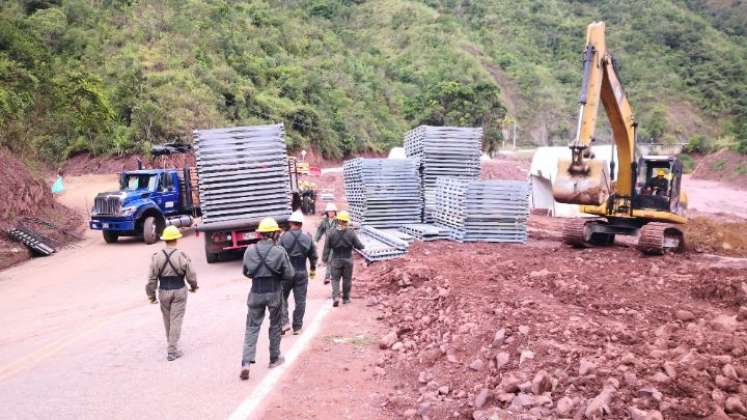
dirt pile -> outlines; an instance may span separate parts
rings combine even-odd
[[[380,339],[382,351],[378,366],[388,375],[399,379],[401,388],[390,394],[386,408],[396,416],[432,418],[577,418],[697,418],[747,415],[747,337],[747,286],[743,271],[733,267],[713,268],[696,254],[643,258],[635,249],[616,247],[576,250],[554,241],[534,238],[526,246],[512,245],[437,243],[416,243],[405,258],[373,265],[355,280],[391,331]]]
[[[747,257],[747,221],[734,221],[720,222],[712,218],[696,217],[690,219],[684,227],[685,231],[685,237],[689,248],[701,252],[715,253],[724,255],[742,257]]]
[[[530,165],[530,161],[517,158],[499,157],[492,160],[481,161],[481,171],[480,178],[484,180],[517,180],[526,181],[528,177]]]
[[[50,189],[50,185],[42,178],[32,173],[28,167],[16,158],[8,151],[0,149],[0,180],[0,198],[0,230],[11,228],[21,224],[34,230],[53,241],[53,245],[59,247],[79,237],[83,221],[77,213],[55,202]],[[23,245],[10,240],[4,233],[0,233],[0,269],[29,258],[30,254]]]
[[[698,159],[698,163],[692,174],[692,178],[726,182],[738,188],[747,190],[747,155],[744,155],[725,149]]]

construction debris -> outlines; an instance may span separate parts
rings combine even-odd
[[[203,224],[226,221],[241,220],[253,220],[268,216],[286,220],[291,212],[289,175],[283,124],[273,125],[202,130],[194,130],[194,135],[201,207],[203,212],[202,220]],[[228,177],[225,171],[231,171]]]
[[[362,226],[358,233],[359,238],[365,247],[363,250],[357,250],[364,259],[369,262],[398,258],[406,254],[409,247],[409,243],[401,238],[397,232],[386,231],[369,226]]]
[[[8,229],[4,232],[12,239],[23,244],[37,255],[48,256],[56,252],[56,248],[53,246],[51,241],[32,229],[26,227],[18,226],[19,227]]]
[[[405,149],[407,156],[418,160],[421,166],[421,171],[424,201],[424,221],[429,223],[433,221],[432,215],[436,205],[436,186],[437,178],[445,176],[471,180],[480,178],[480,161],[483,131],[481,128],[420,126],[406,133],[404,140]]]
[[[443,177],[438,179],[434,215],[436,222],[451,228],[452,238],[461,241],[508,242],[518,242],[525,243],[527,239],[527,223],[529,212],[529,183],[519,181],[469,181],[461,179]]]
[[[421,222],[422,203],[417,164],[415,160],[405,159],[400,160],[378,159],[366,159],[358,158],[345,162],[343,171],[346,195],[353,221],[360,224],[376,227],[389,227],[396,228],[405,224]]]

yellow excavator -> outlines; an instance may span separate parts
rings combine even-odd
[[[662,254],[668,251],[681,251],[684,246],[684,235],[681,226],[687,222],[684,212],[687,205],[686,195],[681,191],[682,163],[674,156],[638,156],[636,141],[637,123],[617,72],[616,62],[606,47],[604,22],[594,22],[588,26],[586,44],[583,54],[583,77],[579,102],[580,106],[576,136],[570,145],[571,159],[559,161],[557,174],[553,187],[553,195],[558,202],[581,205],[582,212],[596,217],[569,219],[563,229],[564,242],[581,247],[613,244],[616,235],[638,236],[637,248],[646,254]],[[600,100],[604,107],[612,130],[617,161],[613,158],[609,165],[595,156],[592,150]],[[615,164],[618,170],[615,180]]]

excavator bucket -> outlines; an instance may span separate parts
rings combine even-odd
[[[558,163],[558,170],[556,178],[553,184],[553,195],[556,201],[561,203],[585,205],[600,205],[604,203],[609,196],[609,171],[604,161],[591,159],[584,162],[589,165],[589,170],[585,173],[572,173],[570,170],[571,164],[571,160],[560,160]]]

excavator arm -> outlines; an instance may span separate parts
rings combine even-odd
[[[601,205],[607,202],[610,196],[629,200],[632,195],[634,180],[633,167],[635,148],[636,124],[632,110],[616,71],[613,58],[606,49],[605,32],[605,24],[601,22],[594,22],[587,27],[587,38],[583,56],[583,76],[581,92],[579,100],[579,116],[576,136],[569,146],[571,150],[571,159],[559,161],[557,175],[553,188],[553,195],[557,201],[570,204]],[[602,160],[597,160],[591,150],[600,101],[604,107],[611,126],[617,153],[617,161],[619,166],[617,184],[613,187],[609,169]]]

